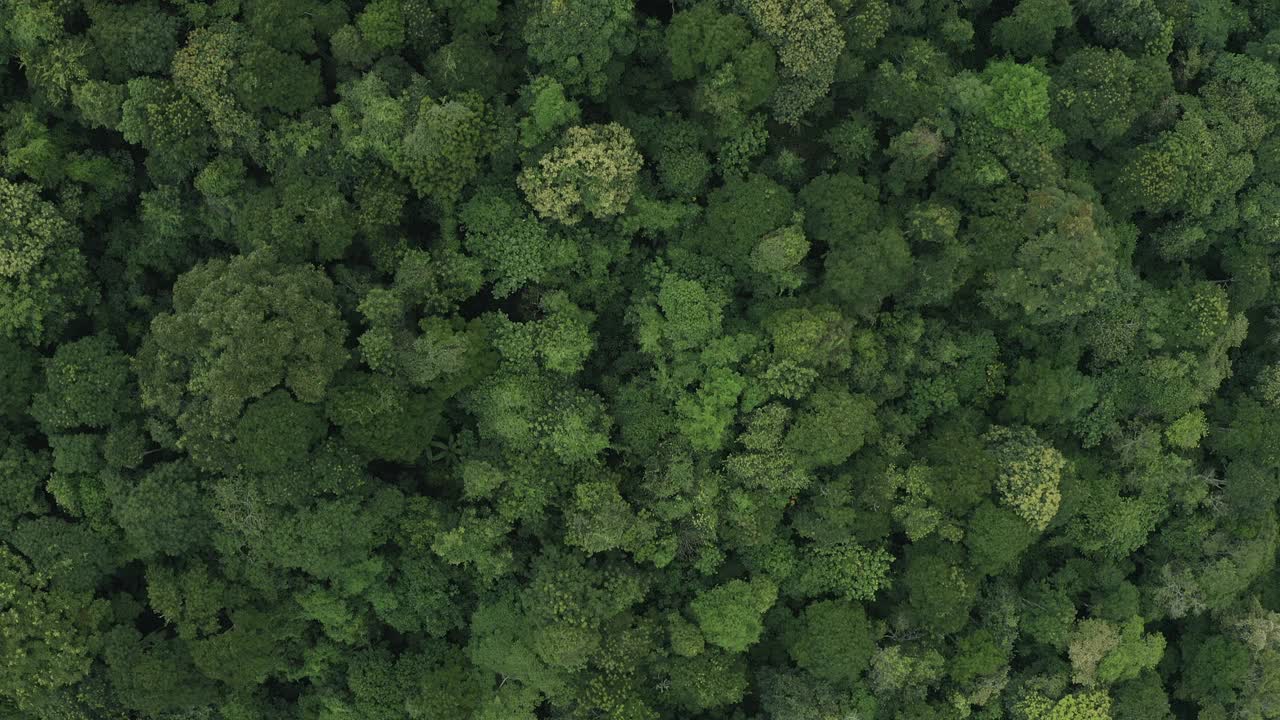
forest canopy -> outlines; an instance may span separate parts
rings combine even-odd
[[[1280,710],[1280,2],[1253,0],[0,0],[0,718],[38,720],[1275,720]]]

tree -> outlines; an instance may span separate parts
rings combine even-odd
[[[1158,633],[1144,636],[1142,617],[1135,616],[1119,628],[1103,620],[1091,619],[1079,621],[1067,648],[1073,665],[1073,681],[1087,686],[1111,684],[1120,680],[1134,679],[1144,670],[1153,668],[1160,660],[1165,648],[1164,637]]]
[[[849,600],[870,600],[888,584],[889,571],[893,558],[882,548],[870,550],[848,541],[812,545],[803,552],[795,575],[784,588],[788,594],[800,597],[817,597],[830,594]]]
[[[562,83],[565,87],[593,98],[603,97],[616,70],[614,64],[625,59],[634,48],[633,3],[629,0],[589,0],[585,2],[555,2],[539,5],[523,28],[523,37],[528,44],[530,56],[542,70]]]
[[[1143,717],[1149,717],[1164,720],[1171,718],[1169,699],[1155,673],[1145,671],[1139,679],[1121,684],[1114,693],[1113,714],[1115,720],[1128,720]]]
[[[227,24],[221,27],[197,29],[188,36],[186,44],[173,59],[173,77],[176,88],[196,104],[223,145],[248,144],[254,143],[260,130],[257,120],[240,105],[233,91],[234,82],[239,76],[239,64],[252,42],[240,25]]]
[[[517,181],[529,202],[541,217],[555,220],[566,225],[577,224],[588,214],[597,219],[606,219],[623,213],[636,187],[636,178],[643,161],[629,132],[617,123],[607,125],[581,126],[568,129],[557,146],[539,159],[536,165],[526,166]]]
[[[1182,212],[1192,217],[1206,217],[1240,190],[1254,167],[1253,158],[1243,151],[1244,138],[1240,128],[1227,115],[1200,109],[1194,102],[1184,117],[1154,140],[1138,147],[1124,166],[1116,180],[1116,188],[1126,206],[1155,214]]]
[[[775,48],[782,67],[779,86],[773,98],[774,113],[779,121],[794,125],[825,95],[833,82],[838,58],[845,45],[845,39],[834,12],[824,0],[805,0],[791,4],[775,0],[743,0],[741,7],[757,32]]]
[[[115,425],[132,404],[128,394],[130,377],[128,358],[109,335],[93,335],[77,341],[60,345],[45,367],[45,388],[33,398],[31,412],[49,434],[81,428],[106,429]]]
[[[741,701],[749,686],[746,664],[740,656],[720,650],[711,650],[692,658],[676,658],[670,669],[670,688],[678,704],[692,712],[733,704]]]
[[[771,716],[794,718],[798,720],[820,720],[831,717],[858,716],[873,711],[875,701],[863,692],[850,692],[842,690],[802,672],[766,668],[758,684],[761,691],[761,705]]]
[[[353,447],[375,458],[407,464],[415,462],[426,450],[435,433],[441,410],[439,398],[410,389],[385,375],[355,372],[337,377],[326,401],[326,415]]]
[[[1118,6],[1097,0],[1087,0],[1081,5],[1082,14],[1090,20],[1099,36],[1106,44],[1120,46],[1130,50],[1153,46],[1164,31],[1163,26],[1165,19],[1156,2],[1143,0]]]
[[[1044,530],[1056,515],[1061,499],[1059,485],[1067,463],[1061,453],[1043,441],[1031,429],[995,427],[985,435],[984,439],[991,447],[1000,465],[1000,475],[996,482],[1002,501],[1036,530]]]
[[[957,653],[952,659],[949,674],[953,680],[963,685],[970,685],[982,678],[997,676],[1007,672],[1007,665],[1010,658],[1007,650],[1002,647],[993,633],[985,628],[973,631],[957,639]]]
[[[465,248],[484,262],[486,275],[493,278],[493,290],[496,297],[506,297],[528,283],[547,282],[576,262],[581,256],[571,237],[538,221],[518,199],[508,194],[486,189],[478,192],[463,206],[459,218],[465,230]]]
[[[704,345],[720,333],[725,302],[697,281],[670,274],[662,279],[656,301],[656,309],[662,315],[644,319],[649,326],[641,329],[643,338],[666,343],[672,350],[679,351],[691,350]]]
[[[973,514],[969,529],[965,535],[965,543],[969,549],[971,561],[978,570],[988,575],[999,575],[1015,565],[1020,556],[1032,545],[1036,538],[1035,528],[1031,526],[1015,512],[984,501]]]
[[[737,276],[745,279],[751,276],[750,264],[753,253],[767,237],[794,223],[796,218],[792,195],[786,188],[762,174],[751,174],[744,178],[729,179],[723,186],[709,193],[702,223],[690,229],[686,235],[686,241],[732,268]]]
[[[1066,132],[1069,140],[1077,142],[1088,142],[1099,148],[1104,148],[1124,137],[1150,102],[1143,77],[1143,72],[1148,70],[1147,66],[1139,64],[1119,50],[1087,47],[1071,54],[1055,72],[1052,81],[1053,116],[1056,125]]]
[[[135,75],[160,73],[166,70],[169,62],[178,47],[178,18],[162,11],[157,2],[144,2],[125,6],[97,3],[88,4],[87,9],[91,22],[88,33],[95,50],[100,56],[109,81],[122,82]]]
[[[419,196],[432,199],[449,217],[464,188],[479,172],[481,158],[488,152],[483,103],[473,95],[438,102],[429,98],[422,99],[416,113],[416,119],[405,135],[402,149],[395,156],[397,169],[408,177]]]
[[[837,685],[851,686],[868,666],[874,647],[865,614],[859,605],[845,601],[826,600],[811,604],[804,611],[802,617],[803,626],[787,650],[798,665],[819,678]]]
[[[248,470],[266,475],[281,472],[305,460],[314,444],[327,434],[328,429],[316,407],[296,400],[285,389],[276,389],[249,403],[235,427],[236,454],[241,464]]]
[[[691,8],[674,14],[666,31],[667,38],[666,47],[673,79],[679,81],[692,79],[715,70],[731,59],[737,51],[751,41],[752,36],[746,20],[740,16],[717,12],[713,5],[699,4]]]
[[[1276,720],[1280,708],[1280,106],[1280,2],[1261,0],[0,0],[0,719],[101,720],[671,720]]]
[[[34,185],[0,178],[0,323],[0,329],[7,338],[18,338],[37,345],[56,338],[81,309],[94,299],[95,295],[80,248],[80,232],[62,216],[54,205],[41,199]]]
[[[694,122],[672,116],[659,119],[638,133],[643,151],[651,158],[663,190],[675,199],[681,200],[702,195],[712,172],[712,165],[705,151],[707,136],[705,128]]]
[[[0,400],[0,417],[9,420],[17,420],[25,416],[41,379],[39,356],[29,347],[14,339],[0,338],[0,380],[9,391]]]
[[[1051,52],[1056,33],[1060,30],[1071,26],[1073,22],[1071,4],[1066,0],[1020,0],[1012,14],[997,21],[993,29],[993,43],[1020,58],[1025,58],[1040,55],[1047,55]]]
[[[902,582],[907,595],[907,601],[913,609],[917,622],[935,633],[946,634],[957,632],[966,624],[969,612],[976,597],[976,589],[973,581],[961,567],[947,562],[943,557],[919,553],[910,558]]]
[[[746,431],[739,436],[738,441],[747,452],[730,456],[724,463],[730,477],[750,487],[757,487],[779,493],[791,493],[801,490],[810,484],[813,478],[794,454],[785,447],[784,438],[790,414],[785,406],[778,404],[771,404],[754,411],[748,420]]]
[[[744,652],[759,639],[763,631],[762,616],[774,603],[777,597],[777,586],[770,580],[764,577],[756,577],[748,581],[734,580],[699,593],[690,604],[690,610],[707,641],[734,653]]]
[[[530,83],[522,88],[522,104],[528,106],[526,117],[522,118],[519,125],[521,146],[530,149],[535,148],[553,139],[555,133],[565,126],[576,125],[581,115],[579,104],[565,96],[564,86],[552,77],[543,75],[533,79]]]
[[[869,232],[876,217],[878,208],[878,193],[876,187],[859,177],[845,173],[821,175],[809,182],[800,192],[799,199],[804,212],[806,233],[817,241],[834,248],[849,244]]]
[[[279,386],[288,389],[300,402],[321,402],[333,377],[348,358],[342,343],[347,332],[335,306],[333,284],[323,273],[312,267],[282,265],[265,250],[251,255],[205,262],[180,277],[174,287],[173,311],[156,317],[136,360],[143,406],[177,426],[178,442],[202,466],[216,468],[226,463],[226,439],[246,402],[263,396]]]
[[[71,593],[49,587],[48,577],[30,565],[26,560],[6,547],[0,551],[0,588],[3,592],[5,611],[0,622],[0,648],[14,672],[0,686],[0,697],[21,713],[37,713],[48,707],[56,707],[59,693],[74,686],[91,671],[100,629],[109,619],[109,609],[106,600],[93,598],[90,592]]]
[[[218,688],[211,681],[200,674],[181,642],[153,635],[145,637],[132,628],[118,627],[105,637],[104,660],[109,670],[107,674],[121,704],[136,711],[150,713],[181,712],[187,708],[216,701]]]
[[[978,111],[980,116],[997,128],[1008,130],[1030,129],[1048,119],[1049,103],[1049,77],[1041,71],[1031,66],[1008,61],[998,61],[988,65],[981,75],[986,87],[988,104]]]
[[[638,516],[634,509],[621,495],[615,482],[605,481],[579,484],[574,490],[575,499],[568,518],[566,543],[580,548],[589,553],[597,553],[620,547],[632,550],[640,549],[653,535],[653,525],[642,516]]]
[[[877,431],[872,400],[864,396],[856,396],[842,390],[824,388],[816,391],[811,395],[806,408],[796,419],[786,437],[785,446],[794,456],[799,464],[805,467],[818,467],[836,465],[842,463],[861,448],[866,438]]]
[[[841,244],[828,253],[824,261],[824,285],[842,303],[855,313],[868,317],[879,310],[884,300],[905,289],[910,278],[913,262],[910,249],[900,230],[891,226],[880,230],[868,232],[854,241]]]
[[[117,499],[113,508],[114,519],[123,530],[127,540],[138,556],[149,558],[159,555],[180,556],[207,542],[212,529],[208,498],[202,491],[200,474],[187,461],[156,466],[122,497]]]
[[[1174,696],[1197,700],[1204,707],[1212,704],[1232,705],[1238,698],[1237,692],[1246,684],[1246,676],[1249,671],[1249,660],[1247,648],[1237,640],[1224,636],[1198,637],[1187,638],[1181,651],[1185,656],[1183,678]]]
[[[210,122],[212,117],[190,96],[182,92],[175,83],[148,76],[133,77],[126,83],[127,97],[120,106],[120,118],[117,127],[126,141],[147,149],[146,167],[149,173],[162,183],[183,180],[204,165],[216,140]]]
[[[1101,395],[1098,384],[1093,378],[1082,374],[1073,366],[1057,364],[1047,358],[1037,358],[1032,361],[1021,360],[1011,374],[1007,397],[1007,407],[1010,413],[1032,425],[1072,425],[1098,402]]]
[[[1037,693],[1023,700],[1018,706],[1021,713],[1029,720],[1108,720],[1111,716],[1111,700],[1105,693],[1097,692],[1067,695],[1055,701]]]
[[[954,71],[950,59],[946,53],[923,38],[912,38],[905,43],[898,58],[881,62],[876,69],[869,88],[868,109],[876,115],[902,129],[909,128],[917,119],[933,117],[943,110]]]
[[[384,52],[398,49],[405,43],[406,37],[405,19],[404,14],[407,9],[404,3],[393,0],[376,0],[363,9],[355,20],[355,26],[360,32],[361,37],[366,40],[375,52]]]
[[[996,312],[1002,314],[1019,313],[1032,323],[1057,323],[1094,310],[1115,287],[1115,242],[1096,216],[1097,208],[1086,200],[1055,192],[1032,194],[1025,216],[1025,227],[1031,229],[1028,239],[1017,248],[1012,268],[991,271],[988,276],[991,286],[986,298]]]
[[[677,81],[696,79],[695,106],[714,117],[721,132],[728,133],[741,128],[748,122],[747,114],[770,99],[777,87],[776,58],[774,51],[767,43],[753,36],[746,21],[741,16],[720,12],[710,4],[699,4],[673,15],[666,34],[666,49],[672,78]]]

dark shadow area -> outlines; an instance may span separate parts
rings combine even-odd
[[[674,14],[674,3],[670,0],[638,0],[635,7],[638,14],[645,17],[649,17],[657,19],[664,24],[668,23]]]

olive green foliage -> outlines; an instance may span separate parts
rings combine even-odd
[[[173,311],[156,316],[135,361],[143,406],[179,428],[173,443],[186,449],[198,463],[216,465],[217,447],[227,442],[231,425],[238,419],[245,404],[280,386],[288,389],[299,402],[316,403],[323,399],[330,381],[349,355],[342,345],[346,332],[335,305],[333,283],[315,267],[283,265],[263,251],[251,255],[207,261],[190,269],[173,287]]]
[[[57,336],[93,297],[93,286],[80,248],[81,232],[60,213],[56,206],[40,197],[39,187],[31,183],[0,178],[0,332],[11,338],[21,338],[34,344],[41,344]]]
[[[1259,0],[0,0],[0,720],[1280,720],[1280,2]]]
[[[846,41],[832,6],[823,0],[800,0],[793,2],[778,0],[742,0],[741,7],[762,38],[774,46],[781,66],[780,82],[773,101],[775,114],[780,121],[795,124],[825,95],[834,79],[837,63]]]
[[[643,161],[629,132],[619,124],[601,126],[575,127],[568,129],[560,142],[534,165],[525,168],[519,179],[519,184],[530,204],[541,217],[569,225],[578,223],[587,214],[596,219],[611,218],[624,212],[636,188],[636,177],[641,168]]]

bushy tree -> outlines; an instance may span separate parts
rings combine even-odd
[[[761,617],[776,601],[778,587],[767,578],[759,577],[748,581],[734,580],[698,594],[690,604],[690,610],[708,642],[735,653],[744,652],[759,639],[763,629]]]
[[[97,335],[61,345],[46,364],[44,389],[33,398],[31,412],[49,434],[82,428],[106,429],[115,425],[132,405],[129,394],[130,372],[128,359],[110,336]]]
[[[1067,466],[1061,453],[1038,437],[1034,432],[1024,427],[1015,429],[996,427],[983,437],[991,446],[1000,466],[1000,475],[995,483],[1004,502],[1035,529],[1042,530],[1052,521],[1060,505],[1061,492],[1059,487],[1063,473]]]
[[[843,601],[818,601],[805,609],[802,616],[803,627],[789,647],[789,653],[798,665],[817,677],[839,685],[852,685],[868,664],[874,649],[865,614],[860,606]]]
[[[597,219],[607,219],[623,213],[636,187],[636,176],[643,162],[630,133],[619,124],[571,127],[555,147],[534,164],[526,167],[519,178],[519,184],[529,202],[540,216],[568,225],[577,224],[587,215]]]
[[[35,185],[0,178],[0,321],[0,328],[6,337],[19,338],[34,344],[42,344],[57,337],[66,326],[95,296],[80,247],[80,232],[52,204],[41,198]]]
[[[775,47],[782,70],[778,89],[773,98],[774,114],[782,122],[796,124],[827,92],[834,79],[838,58],[845,45],[845,39],[835,13],[825,0],[801,0],[792,4],[776,0],[744,0],[741,4],[743,11],[759,34]]]
[[[530,57],[547,73],[572,90],[594,98],[603,96],[618,68],[614,65],[624,60],[634,47],[633,0],[588,0],[584,2],[551,2],[537,5],[523,29],[523,36],[528,44]]]
[[[143,405],[177,427],[176,443],[201,464],[217,468],[224,460],[223,450],[246,402],[263,396],[281,386],[301,402],[321,402],[335,373],[349,358],[343,345],[347,330],[333,303],[333,284],[314,267],[282,265],[264,250],[248,256],[208,261],[182,276],[174,286],[173,311],[156,317],[136,360]]]

